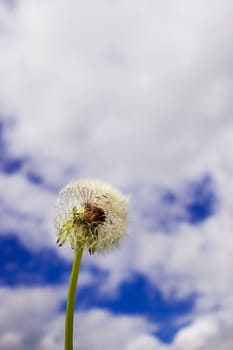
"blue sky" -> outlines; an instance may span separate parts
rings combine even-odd
[[[232,21],[233,5],[229,0],[144,1],[70,0],[30,1],[23,0],[14,2],[0,1],[0,279],[1,310],[0,315],[0,348],[7,350],[63,350],[63,327],[67,289],[73,254],[69,247],[57,248],[54,224],[54,202],[60,189],[70,181],[81,178],[96,178],[110,183],[130,197],[128,233],[119,246],[107,254],[90,256],[86,252],[82,263],[76,308],[75,337],[80,350],[96,349],[123,350],[232,350],[233,304],[232,294],[233,282],[231,267],[233,262],[232,177],[233,164],[232,45]]]

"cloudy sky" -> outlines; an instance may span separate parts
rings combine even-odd
[[[66,293],[73,255],[68,247],[57,248],[54,224],[54,201],[59,190],[69,181],[84,177],[101,179],[119,188],[131,198],[130,203],[128,234],[118,249],[104,255],[84,256],[79,284],[75,330],[75,342],[80,350],[211,350],[232,350],[233,346],[233,214],[233,26],[233,2],[229,0],[40,0],[0,0],[0,287],[0,347],[4,350],[62,350]]]

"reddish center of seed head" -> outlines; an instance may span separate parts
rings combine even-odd
[[[94,227],[96,228],[97,227],[105,222],[106,216],[103,210],[94,204],[90,203],[86,203],[84,207],[84,213],[83,215],[86,222],[90,224]]]

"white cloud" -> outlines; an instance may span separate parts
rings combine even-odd
[[[198,316],[193,323],[178,331],[173,344],[169,345],[164,344],[151,334],[156,330],[157,325],[151,323],[141,316],[115,315],[106,310],[100,309],[93,309],[88,311],[80,311],[75,315],[74,330],[74,342],[81,349],[86,350],[92,348],[99,350],[105,347],[111,350],[115,350],[120,348],[124,350],[140,350],[144,349],[153,350],[184,350],[188,348],[194,350],[205,350],[216,349],[230,350],[232,345],[232,328],[233,322],[231,314],[231,310],[220,311],[216,311],[205,316]],[[7,350],[35,349],[36,350],[62,350],[64,338],[64,315],[59,312],[60,304],[64,299],[66,295],[66,288],[19,288],[15,289],[3,288],[0,289],[1,304],[0,327],[0,341],[1,347]]]
[[[75,324],[75,338],[74,342],[82,349],[87,349],[94,348],[98,350],[105,348],[115,350],[121,348],[127,350],[131,349],[133,344],[144,341],[144,345],[149,344],[160,344],[148,334],[154,327],[141,317],[132,317],[121,315],[115,316],[105,310],[95,309],[90,311],[76,315]],[[63,317],[57,317],[50,326],[47,333],[43,338],[41,342],[41,349],[51,349],[55,348],[62,349],[63,341],[64,322]]]
[[[141,336],[137,336],[128,346],[126,350],[145,350],[143,349],[152,350],[162,350],[169,349],[165,346],[164,346],[153,337],[148,335],[143,335]]]
[[[211,2],[211,11],[209,4],[198,1],[198,6],[189,1],[174,4],[170,1],[163,4],[147,1],[143,6],[138,2],[125,1],[116,4],[103,1],[97,4],[92,1],[87,3],[61,0],[57,2],[20,2],[13,12],[2,14],[5,32],[2,36],[3,55],[0,64],[0,68],[3,77],[0,92],[3,110],[16,114],[19,122],[12,136],[10,146],[13,153],[25,153],[32,156],[35,163],[44,164],[39,171],[48,178],[54,160],[64,166],[81,167],[82,174],[92,174],[121,182],[130,183],[137,180],[172,182],[170,171],[175,179],[197,169],[197,173],[210,166],[209,159],[206,155],[216,134],[221,135],[220,127],[230,122],[232,81],[228,73],[229,67],[226,57],[233,57],[229,44],[231,38],[228,26],[231,4],[226,0],[219,5],[218,1]],[[198,165],[201,151],[205,164]]]
[[[0,343],[2,348],[9,350],[30,349],[31,346],[36,349],[41,337],[47,330],[48,323],[52,321],[59,307],[59,303],[64,299],[65,295],[64,290],[60,289],[44,288],[45,289],[35,288],[30,289],[20,288],[16,289],[2,288],[0,290],[1,304],[0,327]]]
[[[211,338],[217,331],[217,327],[213,319],[205,320],[199,320],[190,326],[180,331],[176,337],[175,342],[176,345],[178,349],[185,349],[189,348],[190,350],[205,349],[209,338]]]
[[[53,220],[54,216],[53,208],[54,206],[54,194],[35,185],[31,184],[20,174],[7,176],[3,174],[0,174],[0,191],[3,202],[0,209],[1,227],[1,232],[13,232],[18,233],[23,242],[29,249],[36,250],[41,247],[51,245],[55,243],[56,239]]]
[[[24,288],[14,289],[5,288],[0,290],[1,303],[0,328],[0,341],[1,347],[7,350],[19,350],[23,349],[48,350],[63,349],[64,333],[64,315],[58,312],[60,304],[64,299],[66,294],[65,288],[34,288],[28,289]],[[153,340],[149,333],[155,330],[155,326],[142,317],[132,317],[125,315],[120,315],[116,316],[107,311],[99,309],[94,309],[86,312],[79,312],[75,317],[75,344],[78,344],[80,349],[86,350],[92,347],[97,350],[105,347],[109,349],[114,350],[121,348],[127,350],[131,349],[131,343],[134,343],[136,338],[140,339],[139,343],[145,342],[151,344]],[[154,343],[157,343],[155,339]]]

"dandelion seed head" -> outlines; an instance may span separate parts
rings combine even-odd
[[[72,249],[78,250],[83,249],[88,249],[89,253],[92,254],[98,251],[103,251],[108,249],[115,245],[117,245],[121,237],[125,235],[127,222],[127,213],[128,199],[124,196],[116,189],[109,185],[95,180],[81,180],[69,184],[62,189],[55,204],[56,212],[56,227],[58,235],[57,243],[61,247],[67,240]]]

